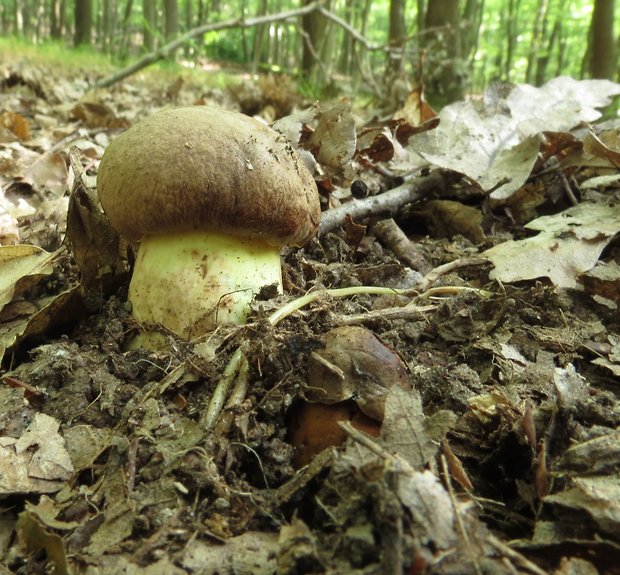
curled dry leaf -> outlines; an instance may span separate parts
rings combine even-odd
[[[399,356],[384,344],[368,329],[358,326],[344,326],[330,330],[324,337],[324,349],[313,353],[309,361],[308,383],[305,394],[307,401],[333,404],[353,398],[361,411],[373,419],[382,420],[388,390],[395,385],[410,387],[405,365]]]
[[[613,202],[600,201],[598,202],[584,202],[554,215],[540,217],[524,226],[529,229],[539,231],[538,235],[521,240],[510,240],[487,250],[482,254],[491,260],[495,267],[490,274],[490,278],[505,282],[511,282],[547,276],[558,287],[576,288],[578,276],[594,267],[603,250],[620,230],[620,206]]]
[[[22,115],[10,112],[11,111],[5,111],[0,116],[0,128],[2,129],[1,138],[4,141],[8,142],[17,139],[21,141],[27,140],[31,137],[30,127],[27,120]]]
[[[296,451],[295,462],[297,466],[305,465],[318,453],[327,447],[342,444],[346,438],[346,434],[339,425],[339,421],[350,421],[353,426],[373,436],[379,436],[388,392],[394,386],[409,388],[409,382],[406,367],[398,355],[386,346],[368,329],[357,326],[343,326],[331,330],[323,337],[324,349],[311,354],[308,371],[308,383],[303,392],[308,402],[302,404],[292,413],[291,438]]]

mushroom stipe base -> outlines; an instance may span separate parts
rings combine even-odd
[[[270,245],[260,239],[241,238],[216,232],[190,231],[146,237],[140,245],[129,290],[133,317],[141,324],[161,324],[184,339],[192,339],[210,331],[219,324],[244,323],[250,310],[249,304],[259,290],[265,286],[276,284],[282,292],[281,266],[279,248]]]

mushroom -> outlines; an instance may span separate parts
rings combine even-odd
[[[107,147],[98,170],[97,188],[101,204],[112,226],[126,239],[140,242],[129,291],[133,317],[142,324],[160,324],[181,337],[188,339],[202,335],[222,323],[245,323],[251,300],[264,286],[274,285],[282,292],[280,250],[286,244],[301,246],[316,234],[320,218],[319,196],[313,177],[284,137],[256,120],[230,111],[203,106],[161,110],[141,121],[122,134]]]
[[[411,386],[406,366],[398,354],[384,344],[369,329],[359,326],[341,326],[332,329],[322,337],[323,349],[311,353],[308,366],[308,380],[302,388],[305,401],[298,403],[291,411],[289,422],[289,434],[294,450],[293,463],[297,468],[305,465],[326,447],[342,445],[348,436],[338,423],[349,420],[352,426],[372,436],[379,436],[384,415],[387,396],[391,388],[398,386],[409,390]]]

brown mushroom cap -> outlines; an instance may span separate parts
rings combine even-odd
[[[233,112],[209,107],[195,106],[160,111],[143,120],[121,135],[108,146],[100,164],[97,180],[97,189],[102,206],[113,227],[128,240],[138,240],[148,235],[189,230],[211,229],[245,237],[260,238],[273,245],[302,245],[316,234],[320,218],[320,207],[317,189],[313,178],[286,138],[252,118]]]

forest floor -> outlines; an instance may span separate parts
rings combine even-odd
[[[138,328],[126,305],[132,247],[115,243],[94,195],[97,166],[107,144],[133,122],[166,105],[209,104],[261,115],[270,122],[309,107],[286,78],[239,79],[232,89],[210,87],[196,74],[171,78],[149,71],[101,91],[89,87],[103,72],[79,67],[60,70],[16,57],[0,66],[0,238],[0,350],[3,354],[0,393],[0,573],[225,574],[620,573],[620,358],[618,206],[618,147],[598,156],[613,162],[535,165],[512,204],[492,203],[470,177],[441,168],[441,181],[431,192],[387,216],[375,213],[326,228],[304,248],[284,251],[284,295],[256,300],[248,325],[222,328],[196,341],[184,342],[169,336],[168,352],[127,349]],[[418,162],[396,130],[413,130],[412,119],[391,125],[388,114],[336,101],[301,115],[316,132],[325,118],[332,119],[322,141],[332,138],[339,160],[313,146],[324,214],[407,183],[406,168],[423,178],[441,162]],[[575,208],[571,195],[582,205],[592,201],[598,233],[579,235],[559,263],[549,259],[545,276],[524,273],[538,251],[508,266],[515,279],[496,275],[487,249],[534,235],[523,224]],[[249,384],[241,400],[226,407],[215,429],[206,429],[204,411],[239,349],[246,361],[233,384]],[[273,313],[308,293],[317,295],[276,323]],[[571,145],[547,155],[564,160],[586,136],[572,135]],[[589,268],[578,270],[583,245],[596,252]],[[548,253],[562,252],[568,231],[555,235]],[[317,401],[316,387],[333,384],[327,404]],[[597,260],[610,274],[586,276]],[[601,175],[611,178],[594,187],[581,184]],[[586,226],[586,216],[575,216],[573,226]],[[561,133],[550,120],[549,133]]]

